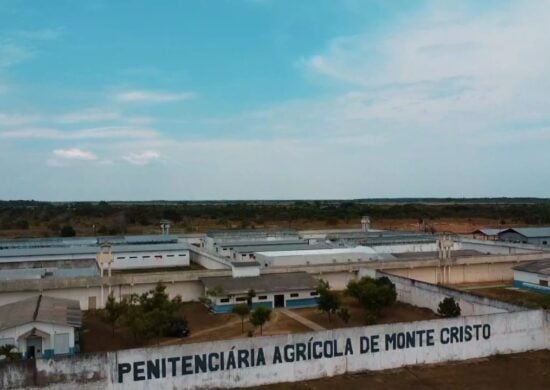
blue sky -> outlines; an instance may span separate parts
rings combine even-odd
[[[383,1],[379,0],[307,1],[246,0],[190,1],[7,1],[0,2],[0,173],[4,179],[0,188],[0,199],[79,200],[356,198],[364,197],[445,196],[550,196],[550,71],[550,3],[546,1]]]

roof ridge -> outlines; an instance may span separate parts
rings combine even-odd
[[[36,321],[36,317],[37,318],[40,305],[42,298],[42,294],[41,294],[38,296],[37,303],[33,316],[33,321]]]

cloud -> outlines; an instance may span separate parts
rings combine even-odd
[[[61,29],[47,28],[42,29],[32,30],[23,30],[17,31],[15,35],[22,38],[33,40],[54,40],[58,38],[61,34],[62,30]]]
[[[183,92],[179,93],[161,92],[156,91],[134,90],[124,91],[120,92],[115,95],[115,99],[121,102],[136,103],[160,103],[187,100],[192,98],[196,95],[192,92]]]
[[[72,148],[68,149],[57,149],[53,151],[53,155],[58,158],[70,160],[81,160],[86,161],[97,160],[98,158],[94,153],[77,148]]]
[[[5,68],[11,67],[32,57],[34,53],[29,49],[23,46],[8,40],[0,40],[0,69]]]
[[[144,151],[140,153],[130,153],[122,157],[122,159],[134,165],[146,165],[160,158],[160,153],[156,151]]]
[[[80,111],[70,112],[60,116],[56,118],[58,122],[63,123],[95,122],[114,120],[120,118],[120,114],[116,112],[111,110],[97,109],[86,109]]]
[[[35,115],[10,114],[0,112],[0,126],[5,127],[22,125],[34,122],[40,119]]]
[[[70,131],[61,130],[49,128],[23,128],[23,129],[0,132],[0,138],[11,139],[52,139],[71,140],[94,139],[98,140],[105,139],[150,139],[155,138],[159,135],[155,130],[143,128],[127,127],[116,127],[102,127],[92,128]]]

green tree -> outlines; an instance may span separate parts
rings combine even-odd
[[[439,303],[438,308],[438,314],[443,317],[448,318],[456,317],[460,316],[461,312],[460,307],[453,297],[446,297]]]
[[[260,328],[260,333],[262,336],[263,332],[263,325],[270,319],[272,311],[270,309],[263,306],[258,306],[252,313],[250,317],[250,321],[253,325],[257,327],[258,325]]]
[[[256,298],[256,293],[254,289],[249,289],[247,293],[247,303],[250,308],[252,307],[252,301],[255,296]]]
[[[349,321],[351,317],[347,308],[341,308],[337,313],[339,317],[343,322],[347,324]]]
[[[5,345],[0,346],[0,357],[2,356],[6,357],[4,359],[9,362],[14,361],[21,360],[21,353],[17,352],[17,349],[15,345],[7,344]],[[0,362],[2,361],[0,358]]]
[[[234,306],[232,310],[232,313],[237,315],[241,318],[242,332],[243,334],[244,332],[244,320],[250,313],[250,306],[246,304],[240,304],[235,306]]]
[[[66,225],[62,227],[60,232],[62,237],[72,237],[76,236],[76,232],[74,228],[70,225]]]
[[[368,323],[372,323],[379,315],[381,310],[394,304],[396,300],[397,296],[394,284],[386,277],[378,279],[373,279],[368,277],[364,277],[357,281],[349,281],[346,291],[346,295],[356,298],[366,312],[366,318]]]
[[[116,300],[112,291],[108,297],[106,302],[105,309],[105,317],[107,321],[111,326],[112,330],[112,335],[115,336],[115,327],[117,322],[123,314],[124,308],[124,304],[116,301]]]
[[[331,321],[331,315],[336,313],[340,309],[341,303],[339,296],[335,292],[331,291],[329,284],[327,281],[321,279],[318,283],[317,289],[316,290],[318,294],[317,301],[318,305],[318,309],[322,311],[327,313],[329,321]]]

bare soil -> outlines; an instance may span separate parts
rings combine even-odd
[[[509,287],[482,287],[478,288],[467,288],[467,292],[473,292],[476,294],[506,302],[535,309],[539,308],[550,309],[550,294],[540,293],[539,292],[513,288]]]
[[[304,390],[325,390],[340,389],[353,390],[357,389],[382,390],[459,390],[470,389],[474,390],[535,389],[550,389],[550,350],[540,351],[509,355],[498,355],[493,357],[460,362],[426,366],[417,366],[379,372],[367,372],[351,375],[345,375],[296,383],[283,383],[252,388],[259,390],[277,390],[281,389]]]
[[[311,308],[293,309],[296,313],[322,326],[327,329],[331,329],[361,326],[365,326],[366,314],[364,310],[355,299],[348,297],[342,297],[343,307],[347,308],[351,317],[348,323],[344,323],[338,316],[331,316],[331,320],[329,321],[327,314],[318,310],[318,308]],[[434,319],[438,318],[434,312],[429,309],[414,306],[400,302],[396,302],[392,307],[382,310],[377,320],[377,324],[385,324],[401,322],[408,322]]]
[[[128,329],[122,326],[117,326],[113,335],[111,326],[103,320],[102,310],[85,312],[83,321],[84,329],[81,341],[81,348],[83,352],[113,351],[120,349],[137,348],[151,345],[168,345],[220,340],[248,337],[249,331],[254,336],[260,336],[261,329],[253,327],[248,320],[244,320],[244,331],[243,331],[240,317],[232,314],[215,314],[211,312],[201,303],[189,302],[182,307],[182,313],[187,319],[191,334],[185,338],[163,338],[159,340],[134,340]],[[351,315],[350,321],[346,324],[340,319],[334,316],[329,323],[327,316],[316,308],[293,309],[296,313],[328,329],[365,325],[365,311],[352,299],[347,297],[343,299]],[[383,311],[379,319],[379,324],[433,319],[438,317],[430,310],[398,302],[394,306]],[[263,326],[262,335],[281,335],[312,331],[308,327],[276,310],[272,312],[270,321]]]

